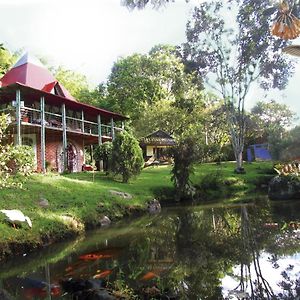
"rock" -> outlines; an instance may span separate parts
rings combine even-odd
[[[44,198],[40,198],[38,202],[38,205],[43,208],[45,208],[49,207],[49,201],[48,200]]]
[[[158,200],[157,199],[153,199],[148,202],[147,208],[149,212],[149,213],[153,214],[160,213],[161,211],[161,206]]]
[[[109,190],[109,191],[112,195],[117,196],[122,198],[127,199],[129,200],[133,198],[131,194],[124,192],[117,191],[113,190]]]
[[[111,224],[111,220],[106,216],[104,216],[100,221],[101,226],[109,226]]]
[[[62,220],[66,225],[74,230],[82,230],[83,228],[83,224],[75,219],[74,217],[67,215],[63,215],[59,217],[62,219]]]
[[[297,178],[299,177],[278,175],[273,178],[270,182],[268,186],[268,195],[271,200],[283,200],[300,199],[300,179]]]
[[[118,299],[112,295],[110,291],[109,291],[103,287],[102,286],[103,281],[100,281],[96,282],[95,280],[73,279],[69,279],[61,282],[62,287],[64,291],[72,295],[72,299],[91,300],[113,300]]]

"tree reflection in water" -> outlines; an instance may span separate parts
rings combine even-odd
[[[299,277],[300,263],[294,267],[286,265],[284,270],[281,265],[288,257],[297,253],[300,257],[300,233],[295,224],[299,224],[299,208],[288,208],[286,217],[283,210],[273,210],[267,201],[262,205],[237,205],[229,207],[215,206],[205,207],[189,207],[166,210],[159,215],[146,217],[133,221],[130,226],[126,225],[117,229],[108,229],[104,238],[105,231],[101,231],[76,244],[78,250],[57,260],[57,263],[45,263],[43,268],[29,269],[25,265],[22,271],[18,265],[14,274],[24,274],[24,278],[16,277],[7,278],[0,269],[0,278],[5,278],[1,288],[5,289],[17,299],[24,299],[17,296],[22,294],[20,281],[33,283],[35,278],[46,283],[47,287],[53,287],[53,282],[65,281],[71,276],[75,279],[80,278],[84,280],[98,277],[108,282],[110,288],[123,292],[130,293],[129,299],[204,299],[208,300],[235,299],[273,299],[279,300],[298,299],[300,292],[300,284]],[[88,260],[79,259],[91,255],[91,253],[99,254]],[[274,271],[266,270],[267,260]],[[273,275],[277,275],[278,285],[274,280]],[[27,264],[33,266],[41,261]],[[131,229],[123,232],[124,227]],[[290,221],[294,222],[292,228]],[[48,295],[52,292],[48,289]],[[289,264],[293,265],[292,259]]]

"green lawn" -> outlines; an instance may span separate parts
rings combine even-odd
[[[201,196],[205,199],[216,200],[223,197],[225,201],[242,201],[244,200],[249,201],[249,197],[253,197],[258,188],[265,187],[270,179],[276,175],[273,169],[273,162],[263,162],[245,163],[244,167],[247,173],[243,174],[234,174],[235,162],[227,162],[219,165],[215,163],[210,163],[199,165],[195,168],[194,175],[190,177],[194,184],[198,185],[201,192]]]
[[[19,209],[31,218],[33,225],[31,230],[25,226],[17,230],[8,225],[5,221],[4,215],[0,213],[0,258],[12,249],[21,245],[32,248],[83,231],[84,227],[91,227],[99,225],[99,221],[102,216],[106,215],[113,220],[146,207],[146,202],[156,197],[162,201],[172,195],[172,184],[170,178],[171,166],[163,166],[159,167],[150,167],[143,170],[140,176],[126,184],[108,177],[101,173],[76,173],[64,175],[52,174],[35,174],[27,180],[22,189],[6,189],[0,190],[0,209]],[[204,196],[210,194],[211,190],[216,191],[214,176],[218,177],[217,188],[223,189],[226,185],[230,187],[230,191],[228,195],[237,198],[243,197],[254,189],[256,180],[264,177],[272,168],[272,163],[256,163],[245,165],[247,173],[242,175],[233,174],[234,163],[223,163],[219,165],[212,163],[197,166],[191,180],[196,184],[204,187],[202,192]],[[111,195],[110,189],[129,193],[134,197],[129,200]],[[42,198],[49,200],[49,208],[40,208],[38,202]],[[62,215],[70,216],[75,222],[66,221],[61,218]],[[214,197],[213,193],[210,198]]]

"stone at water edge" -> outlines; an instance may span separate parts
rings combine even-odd
[[[268,195],[271,200],[283,200],[300,199],[300,180],[296,180],[298,179],[289,176],[285,176],[279,175],[271,179],[268,186]]]
[[[147,204],[147,208],[149,212],[149,213],[153,214],[162,212],[161,211],[161,206],[158,200],[157,199],[154,199],[150,200]]]
[[[106,216],[104,216],[100,221],[101,226],[109,226],[111,224],[111,220]]]
[[[129,200],[133,198],[133,196],[131,194],[124,192],[117,191],[113,190],[109,190],[109,191],[112,195],[117,196],[122,198],[127,199]]]

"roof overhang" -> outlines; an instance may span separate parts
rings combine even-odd
[[[43,95],[48,103],[59,106],[63,103],[70,109],[78,110],[82,110],[86,113],[92,116],[96,116],[100,114],[100,115],[106,119],[110,119],[112,118],[116,121],[120,121],[125,120],[130,118],[123,115],[99,108],[80,102],[76,101],[57,95],[56,95],[27,86],[20,83],[16,83],[0,88],[0,96],[3,96],[4,98],[11,99],[17,89],[21,90],[21,95],[30,96],[32,100],[39,100]]]

